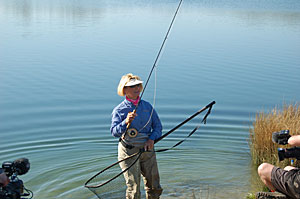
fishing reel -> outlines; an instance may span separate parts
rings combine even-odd
[[[137,136],[138,132],[135,128],[131,128],[127,130],[127,133],[129,137],[134,138]]]

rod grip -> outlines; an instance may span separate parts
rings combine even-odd
[[[129,122],[126,127],[126,133],[127,131],[128,130],[130,126],[132,121],[129,121]],[[136,113],[136,109],[134,109],[133,113],[135,114]]]

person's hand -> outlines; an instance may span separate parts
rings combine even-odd
[[[132,122],[137,115],[135,112],[129,112],[127,116],[125,121],[126,123],[127,124]]]
[[[5,173],[1,173],[0,176],[0,186],[2,187],[3,185],[3,187],[7,185],[9,183],[9,179],[6,175]]]
[[[154,145],[154,140],[148,139],[144,146],[144,150],[147,151],[151,151],[153,149]]]

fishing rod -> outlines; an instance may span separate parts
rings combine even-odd
[[[179,9],[182,3],[182,0],[180,0],[180,1],[177,8],[172,20],[169,27],[162,44],[160,48],[156,58],[149,74],[144,87],[143,91],[142,91],[140,99],[141,99],[144,93],[144,91],[146,88],[153,71],[156,66],[157,62],[159,58],[163,48],[165,44],[169,34],[174,22],[177,15]]]
[[[147,79],[140,97],[139,102],[133,112],[136,113],[136,111],[143,96],[145,90],[147,86],[154,69],[155,68],[158,61],[163,48],[165,44],[169,34],[174,22],[177,15],[179,9],[181,5],[183,0],[180,0],[179,4],[178,5],[174,15],[170,24],[167,32],[162,43],[158,53],[152,67]],[[129,122],[127,125],[125,133],[126,131],[127,133],[127,128],[128,130],[132,122]]]

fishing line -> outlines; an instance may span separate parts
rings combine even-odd
[[[143,130],[149,123],[152,117],[154,111],[156,99],[157,82],[157,69],[155,66],[155,73],[154,78],[155,76],[154,85],[154,89],[153,100],[151,113],[148,120],[144,126],[140,129],[137,131],[139,132]]]
[[[177,15],[179,9],[182,3],[182,0],[180,0],[180,1],[173,17],[167,32],[160,48],[158,53],[151,70],[146,82],[140,98],[142,98],[142,97],[147,86],[150,78],[154,69],[156,66],[156,65],[161,53],[167,39],[173,24]]]
[[[169,34],[174,22],[177,15],[179,9],[181,5],[183,0],[180,0],[174,15],[172,19],[167,32],[162,43],[158,53],[152,67],[145,84],[141,94],[139,102],[133,112],[136,113],[136,111],[138,108],[140,102],[143,96],[145,90],[147,86],[154,69],[155,68],[157,67],[157,63],[161,54],[163,48],[165,44]],[[127,131],[131,124],[131,122],[130,121],[127,125],[126,130],[124,134],[125,135]]]

